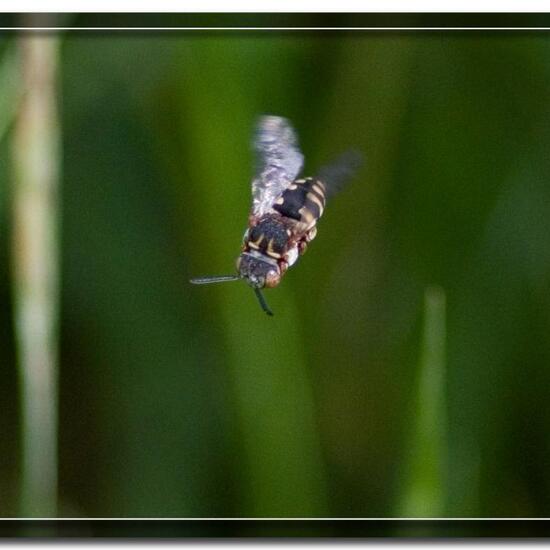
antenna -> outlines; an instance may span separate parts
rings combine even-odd
[[[222,275],[218,276],[209,276],[190,279],[190,283],[199,285],[225,282],[234,281],[241,279],[241,277],[234,275]],[[264,297],[259,288],[254,288],[255,293],[262,309],[268,316],[273,316],[273,313],[267,304]]]
[[[196,284],[208,284],[224,282],[239,280],[241,277],[234,275],[222,275],[220,276],[211,276],[195,278],[191,279],[189,283]]]
[[[262,308],[265,313],[270,316],[273,316],[273,313],[267,304],[264,297],[259,288],[254,288],[255,293]]]

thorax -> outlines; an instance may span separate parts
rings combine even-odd
[[[244,243],[245,248],[252,251],[256,251],[276,260],[282,258],[288,250],[292,234],[292,221],[286,219],[278,213],[270,213],[263,216],[250,227],[245,234]]]

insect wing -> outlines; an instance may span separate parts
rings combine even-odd
[[[303,156],[298,147],[296,133],[290,124],[285,118],[274,116],[264,116],[259,119],[254,139],[253,146],[257,156],[256,174],[252,184],[252,214],[259,217],[270,210],[274,202],[299,174],[303,164]]]
[[[342,189],[353,177],[363,163],[363,156],[357,151],[351,150],[342,154],[338,157],[329,165],[322,167],[317,174],[317,179],[323,183],[326,189],[326,198],[332,197],[336,193]]]

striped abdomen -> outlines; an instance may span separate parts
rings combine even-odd
[[[300,230],[305,232],[312,228],[323,213],[326,201],[325,195],[326,191],[324,184],[320,181],[313,178],[297,179],[285,190],[273,206],[275,210],[284,216],[298,221],[301,226]]]

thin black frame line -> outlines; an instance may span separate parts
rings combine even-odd
[[[0,27],[0,31],[27,31],[31,32],[58,31],[157,31],[423,31],[427,32],[434,31],[549,31],[550,27],[438,27],[259,27],[248,26],[244,27]]]
[[[325,521],[339,521],[343,522],[352,521],[379,521],[384,522],[395,521],[426,522],[430,521],[439,522],[453,521],[451,522],[476,521],[486,522],[493,521],[510,521],[514,522],[527,521],[539,522],[542,521],[550,521],[550,518],[543,517],[539,518],[514,517],[512,518],[491,518],[487,517],[479,518],[472,517],[456,518],[445,517],[435,518],[424,517],[420,518],[402,518],[398,517],[380,518],[362,518],[364,517],[336,518],[299,518],[245,517],[241,518],[231,517],[227,518],[223,517],[204,518],[182,517],[157,518],[153,517],[149,518],[141,517],[102,517],[92,518],[87,517],[65,518],[61,517],[49,518],[24,518],[16,517],[6,518],[0,518],[0,523],[14,521],[71,521],[75,522],[84,521],[168,521],[172,522],[189,521],[290,521],[314,521],[318,522]]]

